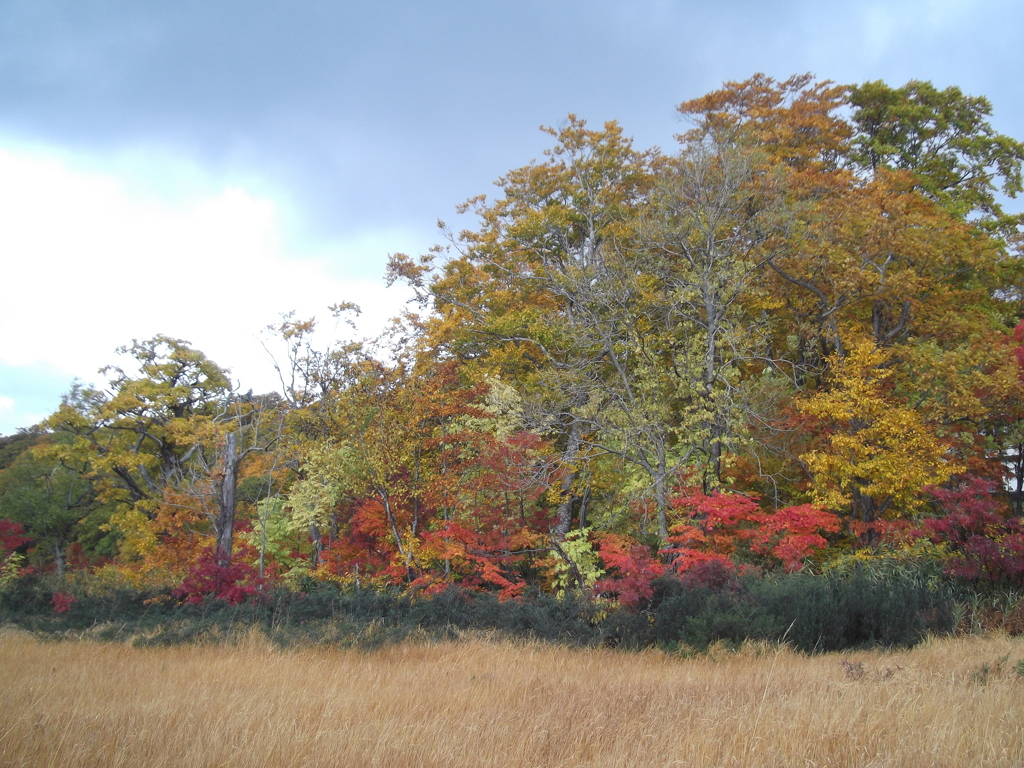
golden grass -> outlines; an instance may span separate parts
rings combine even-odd
[[[7,766],[304,766],[795,766],[1024,766],[1024,681],[1013,667],[1024,655],[1024,640],[997,636],[934,640],[908,652],[865,652],[807,657],[763,645],[687,659],[652,651],[640,653],[571,649],[477,639],[441,645],[403,645],[372,652],[320,649],[277,651],[255,635],[240,645],[142,649],[88,641],[41,642],[17,631],[0,632],[0,764]]]

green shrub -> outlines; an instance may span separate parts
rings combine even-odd
[[[278,644],[317,643],[370,647],[411,638],[437,640],[454,637],[464,631],[494,631],[504,635],[576,646],[602,645],[632,649],[652,647],[704,649],[717,641],[737,646],[746,640],[785,642],[808,653],[871,646],[911,646],[929,631],[940,633],[953,628],[952,601],[947,589],[927,587],[920,579],[880,578],[857,571],[824,577],[802,574],[739,578],[730,573],[705,573],[686,578],[660,577],[654,581],[652,598],[635,611],[569,594],[562,598],[536,593],[517,600],[499,601],[495,595],[451,588],[432,596],[413,596],[392,591],[344,590],[332,584],[314,584],[309,592],[273,591],[234,605],[214,598],[183,605],[163,592],[146,593],[123,589],[75,596],[64,612],[54,612],[52,586],[33,578],[20,579],[0,596],[0,620],[50,635],[88,630],[100,638],[136,637],[141,644],[174,644],[186,642],[229,641],[257,627]]]
[[[769,578],[746,578],[715,588],[666,578],[657,586],[652,604],[656,642],[666,647],[689,646],[700,649],[720,640],[739,645],[744,640],[786,641],[798,649],[810,652],[873,646],[910,646],[920,641],[928,631],[946,633],[953,627],[952,597],[946,589],[929,589],[916,580],[895,578],[885,582],[856,573],[850,576],[781,575]]]

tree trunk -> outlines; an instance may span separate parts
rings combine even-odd
[[[557,509],[557,521],[552,533],[558,541],[562,541],[571,528],[572,524],[574,503],[576,498],[571,491],[579,473],[577,466],[580,448],[582,442],[581,427],[578,421],[574,420],[570,427],[568,442],[563,458],[571,469],[566,472],[560,483],[560,502]]]
[[[666,484],[666,477],[667,473],[664,461],[664,457],[660,457],[659,468],[659,473],[654,482],[654,492],[658,526],[659,543],[662,548],[668,548],[668,496]]]
[[[578,526],[581,531],[587,527],[587,520],[591,490],[589,482],[584,489],[583,495],[580,499],[578,516],[579,524]]]
[[[859,485],[855,485],[852,489],[853,512],[851,516],[852,520],[856,520],[869,525],[875,522],[880,516],[879,506],[874,498],[861,492]],[[861,546],[873,548],[877,541],[878,533],[872,525],[856,536]],[[857,481],[862,485],[866,485],[867,481]]]
[[[237,469],[237,433],[231,432],[227,436],[222,456],[223,475],[220,482],[219,497],[219,511],[216,528],[216,563],[222,567],[229,567],[231,563],[234,521],[236,505]]]
[[[315,522],[310,524],[311,553],[310,560],[310,570],[316,571],[319,566],[323,549],[323,537],[319,527]]]
[[[1014,513],[1016,517],[1021,517],[1024,512],[1024,444],[1017,444],[1017,451],[1013,458],[1013,471],[1014,489],[1011,500]]]
[[[63,581],[66,569],[66,560],[64,550],[59,542],[54,542],[53,546],[55,566],[56,566],[56,574],[59,580]]]

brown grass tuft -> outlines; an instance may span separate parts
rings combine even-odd
[[[0,764],[7,766],[347,766],[1009,766],[1024,765],[1024,682],[1016,662],[1024,657],[1024,640],[1002,636],[956,638],[930,642],[906,652],[865,652],[809,657],[762,644],[688,659],[653,651],[638,653],[570,649],[476,638],[461,643],[395,646],[372,652],[313,649],[279,652],[255,633],[238,645],[147,649],[90,642],[41,642],[17,631],[0,633]]]

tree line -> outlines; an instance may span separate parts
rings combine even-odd
[[[452,585],[513,598],[532,590],[581,592],[630,606],[649,598],[654,578],[703,571],[820,571],[874,558],[930,562],[965,580],[1020,585],[1024,579],[1024,530],[1020,523],[1024,472],[1021,217],[1002,207],[1022,189],[1023,144],[992,129],[989,101],[927,83],[839,85],[804,75],[780,81],[759,74],[678,106],[686,127],[672,150],[637,149],[614,121],[595,130],[574,115],[552,130],[545,156],[500,178],[496,197],[475,196],[459,209],[471,223],[459,230],[442,225],[442,244],[423,255],[392,254],[385,279],[410,285],[416,300],[378,340],[316,345],[316,320],[285,315],[272,331],[288,352],[277,361],[282,390],[259,396],[234,390],[228,372],[184,341],[161,335],[123,348],[133,367],[104,369],[106,387],[74,386],[46,422],[0,441],[0,536],[6,580],[28,569],[84,572],[133,585],[171,585],[189,600],[212,594],[239,600],[277,581],[296,586],[316,580],[430,593]],[[331,309],[340,318],[357,307],[341,303]]]

